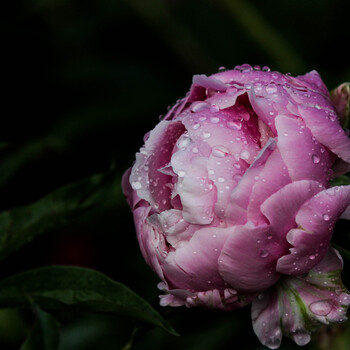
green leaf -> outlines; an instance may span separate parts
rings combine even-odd
[[[161,315],[152,308],[151,305],[123,284],[112,280],[103,274],[94,270],[76,267],[50,266],[24,272],[0,281],[0,308],[5,307],[25,307],[30,305],[30,300],[32,300],[41,307],[48,309],[59,310],[69,307],[79,311],[104,312],[132,317],[140,321],[160,327],[174,335],[177,334],[167,321],[163,319]]]
[[[350,185],[350,177],[346,175],[343,175],[331,180],[330,183],[331,186],[341,186]]]
[[[28,337],[22,345],[20,350],[57,350],[59,343],[59,323],[48,313],[44,311],[37,305],[33,304],[33,308],[37,316],[36,324],[31,332]]]
[[[336,249],[338,250],[342,257],[346,259],[346,260],[350,260],[350,250],[347,249],[333,242],[332,241],[332,246]]]
[[[0,213],[0,260],[1,260],[31,241],[36,237],[50,230],[63,226],[80,215],[93,208],[100,207],[113,200],[116,205],[116,199],[122,197],[120,182],[120,178],[112,171],[105,174],[100,174],[92,176],[79,182],[65,186],[55,191],[32,204],[22,207]]]

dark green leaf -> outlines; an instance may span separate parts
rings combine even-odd
[[[331,186],[339,186],[350,185],[350,177],[346,175],[343,175],[331,180],[330,182]]]
[[[57,228],[66,224],[80,215],[95,207],[101,206],[110,200],[122,197],[119,177],[115,176],[114,171],[107,174],[100,174],[92,176],[79,182],[62,187],[36,202],[27,206],[15,208],[13,210],[0,213],[0,261],[29,242],[35,237],[52,229]]]
[[[176,334],[172,327],[143,299],[124,285],[112,280],[101,273],[90,269],[74,267],[51,266],[32,270],[30,270],[8,278],[0,282],[0,307],[25,307],[30,305],[30,299],[43,308],[60,310],[68,306],[80,311],[104,312],[132,317],[139,320],[162,328],[172,334]]]
[[[59,323],[48,313],[42,310],[38,306],[34,304],[33,308],[37,316],[36,324],[26,340],[23,344],[20,350],[57,350],[59,343]]]
[[[350,260],[350,250],[347,249],[333,242],[332,241],[332,246],[336,249],[337,249],[344,259],[349,260]]]

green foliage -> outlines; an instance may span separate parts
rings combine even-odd
[[[59,343],[59,324],[50,314],[46,312],[41,309],[37,305],[33,304],[33,308],[35,312],[37,317],[35,325],[30,334],[21,347],[20,350],[57,350]]]
[[[55,228],[65,225],[76,217],[97,206],[101,206],[113,198],[113,196],[120,196],[120,179],[114,175],[114,171],[106,174],[101,174],[92,176],[77,183],[65,186],[44,197],[36,202],[27,206],[16,208],[12,210],[5,211],[0,214],[0,260],[4,259],[10,254],[30,242],[36,237]]]
[[[106,276],[94,270],[76,267],[50,266],[27,271],[10,277],[4,280],[0,281],[0,307],[25,307],[30,305],[32,300],[41,307],[54,310],[60,310],[69,307],[74,308],[75,311],[86,311],[110,313],[132,317],[139,320],[162,328],[172,334],[176,335],[176,333],[168,323],[144,300],[124,285],[110,279]]]

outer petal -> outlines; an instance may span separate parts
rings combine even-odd
[[[130,177],[130,182],[132,187],[140,198],[145,200],[150,203],[155,210],[160,211],[170,209],[170,188],[166,185],[171,182],[171,176],[161,173],[159,170],[167,165],[170,160],[171,154],[177,139],[185,130],[184,126],[179,122],[174,122],[163,120],[151,131],[149,136],[139,153],[136,154],[136,161],[132,169]]]
[[[331,238],[334,224],[350,203],[350,186],[343,186],[330,188],[319,193],[303,204],[296,216],[296,221],[298,228],[290,230],[287,236],[288,242],[294,247],[290,249],[291,253],[280,258],[277,263],[277,271],[283,274],[287,274],[296,275],[306,273],[322,259],[328,250],[329,242]]]
[[[226,288],[223,280],[218,271],[218,259],[221,251],[227,238],[232,232],[232,228],[205,227],[196,231],[190,240],[176,249],[173,253],[171,251],[162,265],[163,272],[170,289],[186,289],[198,291],[205,291],[214,288]]]
[[[282,334],[291,338],[299,345],[305,345],[311,340],[310,333],[322,324],[329,324],[332,322],[341,322],[346,320],[346,311],[350,303],[350,295],[343,286],[340,275],[342,266],[342,261],[337,251],[330,249],[324,259],[304,277],[282,277],[275,287],[253,300],[252,307],[252,313],[253,327],[255,332],[263,344],[273,349],[277,348],[280,344]]]
[[[324,108],[316,104],[312,106],[306,105],[299,105],[298,109],[306,125],[311,131],[315,138],[334,153],[347,162],[350,163],[350,140],[349,138],[341,127],[334,109]]]
[[[275,270],[276,259],[284,253],[286,249],[283,243],[269,239],[269,226],[256,227],[249,223],[244,226],[237,226],[233,227],[232,232],[228,238],[220,255],[219,260],[219,271],[221,276],[235,289],[242,292],[255,292],[263,290],[271,286],[278,280],[280,276]]]
[[[272,195],[261,205],[261,211],[269,221],[271,229],[279,236],[285,235],[286,233],[296,225],[295,220],[296,215],[304,203],[325,188],[321,184],[315,181],[305,180],[301,180],[288,184]]]
[[[278,134],[278,146],[283,160],[287,167],[289,175],[293,181],[296,181],[305,179],[314,180],[320,182],[324,185],[328,183],[330,176],[329,170],[330,170],[332,164],[332,160],[327,151],[321,144],[316,141],[309,129],[305,127],[304,123],[300,120],[281,115],[276,117],[276,127]]]

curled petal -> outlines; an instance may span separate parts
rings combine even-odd
[[[261,211],[270,222],[270,226],[274,232],[283,235],[295,226],[295,218],[302,205],[324,188],[321,184],[315,181],[305,180],[301,180],[288,184],[270,196],[261,206]]]
[[[151,131],[148,138],[138,154],[136,154],[136,161],[133,167],[129,178],[132,189],[137,193],[138,197],[145,200],[150,203],[155,210],[160,211],[170,209],[170,190],[167,184],[171,183],[171,176],[164,174],[160,170],[168,164],[170,157],[176,141],[185,130],[184,126],[179,122],[174,122],[163,120]]]
[[[335,223],[350,203],[350,186],[342,186],[338,187],[333,187],[322,191],[318,193],[305,203],[301,207],[296,216],[296,222],[298,227],[290,230],[287,235],[288,242],[293,246],[290,250],[291,253],[280,258],[277,263],[277,271],[283,274],[293,275],[306,273],[322,259],[327,251]]]
[[[260,295],[252,301],[252,317],[254,330],[262,343],[272,349],[277,348],[281,341],[282,334],[293,339],[299,345],[306,345],[311,339],[310,334],[314,331],[322,324],[330,324],[333,322],[341,322],[346,320],[346,313],[347,309],[350,304],[350,295],[342,284],[340,275],[342,266],[342,261],[337,251],[333,249],[330,249],[324,259],[305,276],[301,277],[289,277],[285,276],[279,280],[278,284],[265,293]]]
[[[165,291],[166,295],[160,295],[160,306],[180,306],[184,305],[189,308],[194,307],[203,307],[215,310],[230,311],[244,306],[250,303],[253,297],[249,295],[238,295],[236,291],[230,288],[226,288],[222,290],[214,289],[197,292],[193,292],[183,289],[174,289],[169,291],[160,283],[159,288]]]

